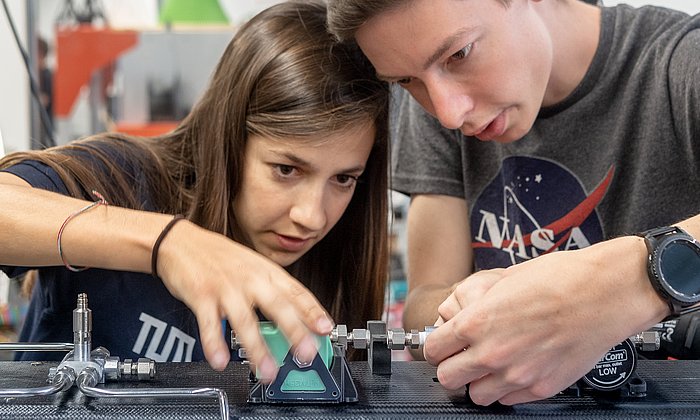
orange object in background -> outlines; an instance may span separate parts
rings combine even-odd
[[[179,122],[164,121],[152,122],[140,124],[117,123],[113,131],[130,135],[147,137],[151,137],[165,134],[173,130],[178,126]]]
[[[75,28],[62,28],[57,31],[57,63],[54,78],[54,114],[59,117],[66,117],[70,115],[74,103],[82,87],[89,82],[91,77],[94,72],[110,65],[122,54],[137,44],[139,34],[135,31],[95,28],[89,25],[83,25]]]

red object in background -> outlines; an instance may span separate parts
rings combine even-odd
[[[87,84],[95,71],[108,67],[122,54],[137,44],[138,40],[138,35],[137,31],[101,29],[95,28],[89,25],[84,25],[74,28],[65,28],[57,30],[57,63],[54,75],[54,114],[59,117],[66,117],[71,113],[72,107],[82,87]]]
[[[178,126],[179,122],[162,121],[158,122],[152,122],[140,124],[117,123],[113,131],[130,135],[147,137],[151,137],[165,134],[173,130]]]

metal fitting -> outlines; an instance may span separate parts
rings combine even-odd
[[[86,361],[90,360],[91,341],[92,321],[92,313],[88,306],[88,301],[87,294],[82,293],[78,295],[76,309],[73,310],[73,323],[74,345],[74,360],[79,361]]]
[[[137,378],[142,381],[147,380],[153,379],[155,376],[155,361],[151,359],[145,358],[139,358],[136,364]]]
[[[387,344],[389,349],[394,350],[403,350],[406,344],[406,335],[403,329],[399,328],[394,328],[387,331]]]
[[[644,331],[630,338],[632,342],[640,351],[657,351],[660,347],[660,335],[658,331]]]
[[[121,376],[126,376],[128,377],[137,372],[132,372],[133,363],[132,359],[127,358],[120,364]]]
[[[347,326],[343,324],[339,324],[332,330],[330,338],[331,342],[335,342],[344,348],[346,348],[348,343],[348,335]]]
[[[348,337],[348,341],[351,341],[355,349],[366,349],[368,345],[369,338],[367,329],[353,329],[352,333]]]
[[[106,379],[115,381],[120,379],[122,374],[121,367],[121,363],[118,357],[109,357],[105,359],[104,372]]]
[[[406,346],[411,348],[412,349],[417,349],[421,347],[420,335],[418,330],[417,329],[413,329],[408,333],[406,335],[406,339],[405,344]]]

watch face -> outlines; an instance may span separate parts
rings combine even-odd
[[[669,241],[659,254],[659,266],[660,272],[668,286],[673,289],[668,292],[673,293],[678,300],[689,303],[696,303],[700,298],[700,248],[694,243],[684,239]]]

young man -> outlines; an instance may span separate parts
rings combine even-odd
[[[426,341],[425,358],[438,366],[438,379],[448,389],[470,384],[470,395],[477,404],[512,404],[550,397],[582,377],[610,347],[697,300],[699,252],[689,238],[672,229],[649,234],[648,243],[685,243],[689,260],[672,262],[655,275],[647,275],[648,250],[638,232],[672,224],[700,238],[700,19],[660,8],[601,8],[574,0],[330,0],[330,29],[341,39],[355,39],[382,79],[401,85],[395,109],[393,187],[412,196],[408,221],[409,293],[404,321],[407,327],[442,324]],[[670,296],[666,284],[690,279],[684,296]],[[663,271],[692,267],[680,280]]]

